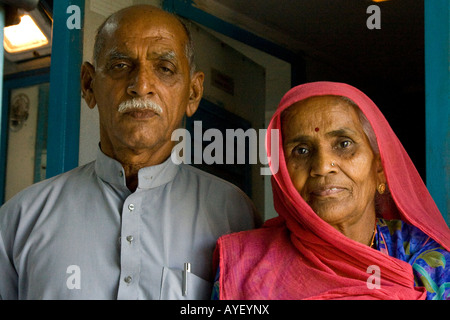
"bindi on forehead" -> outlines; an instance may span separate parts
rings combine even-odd
[[[317,127],[313,130],[315,130],[315,132],[319,132],[320,128],[319,130],[319,127]]]

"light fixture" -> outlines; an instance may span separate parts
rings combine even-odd
[[[19,10],[20,19],[20,23],[15,25],[11,25],[4,28],[4,37],[3,41],[5,58],[11,61],[21,61],[49,55],[51,54],[51,32],[52,24],[47,17],[43,15],[39,8],[29,11]]]
[[[20,24],[7,27],[4,28],[4,47],[7,52],[12,53],[16,53],[38,48],[46,45],[50,42],[30,15],[26,14],[21,17]]]

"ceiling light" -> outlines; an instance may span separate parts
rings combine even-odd
[[[47,38],[30,15],[22,15],[20,24],[11,26],[4,28],[4,47],[7,52],[12,53],[16,53],[25,51],[37,48],[43,46],[47,45],[49,42]]]

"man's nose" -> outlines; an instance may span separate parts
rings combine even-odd
[[[155,76],[150,68],[138,67],[131,76],[130,82],[126,92],[131,96],[136,97],[144,97],[148,95],[152,95],[154,92]]]
[[[338,165],[336,157],[331,151],[321,150],[317,150],[312,160],[311,165],[311,169],[310,174],[314,177],[321,176],[325,176],[332,173],[337,173],[339,169],[338,170]]]

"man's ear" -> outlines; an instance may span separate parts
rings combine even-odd
[[[96,105],[96,102],[94,94],[92,87],[92,83],[95,75],[95,69],[93,65],[88,62],[84,62],[81,68],[81,87],[82,95],[87,104],[89,108],[93,109]]]
[[[190,90],[190,94],[188,103],[186,111],[186,116],[190,117],[197,111],[199,104],[203,95],[203,87],[204,77],[205,77],[203,72],[196,72],[193,76],[191,80]]]

